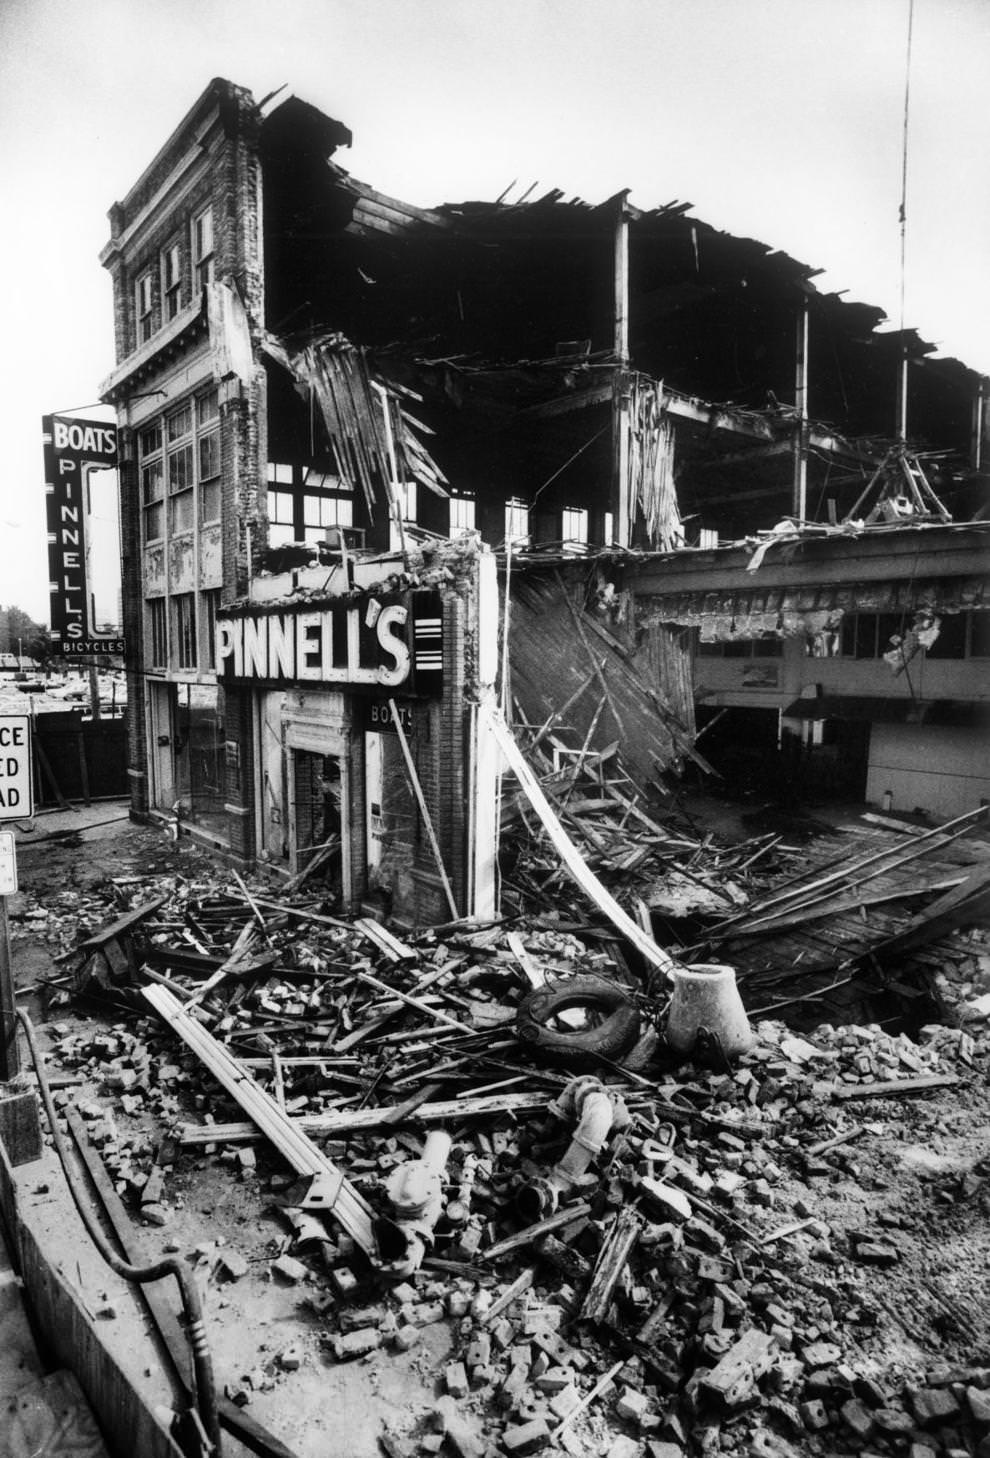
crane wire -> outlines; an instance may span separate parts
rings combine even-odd
[[[901,190],[899,213],[900,242],[899,327],[901,346],[900,379],[900,405],[897,422],[897,439],[903,445],[907,441],[907,347],[905,334],[907,204],[907,189],[909,146],[910,88],[914,11],[914,0],[908,0],[908,8],[902,137]]]

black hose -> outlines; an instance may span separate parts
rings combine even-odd
[[[172,1275],[178,1284],[193,1360],[196,1406],[204,1430],[219,1458],[221,1447],[212,1362],[207,1342],[198,1288],[177,1259],[169,1256],[149,1266],[134,1266],[120,1258],[105,1239],[78,1187],[76,1171],[72,1167],[67,1146],[60,1130],[44,1068],[44,1062],[30,1017],[23,1009],[17,1008],[17,1015],[25,1032],[54,1143],[73,1200],[88,1234],[102,1257],[114,1272],[129,1282],[144,1284]]]

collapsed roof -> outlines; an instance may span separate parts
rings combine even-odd
[[[451,483],[486,484],[551,508],[598,503],[612,472],[611,401],[617,366],[613,252],[620,217],[628,224],[628,368],[663,385],[665,409],[677,424],[675,477],[683,517],[733,538],[789,511],[796,423],[796,332],[805,306],[808,311],[808,520],[847,510],[895,435],[901,351],[909,358],[907,416],[911,449],[926,454],[934,486],[956,516],[972,516],[986,482],[969,468],[976,374],[954,359],[939,359],[915,331],[881,333],[882,310],[814,289],[814,269],[758,241],[719,231],[691,214],[689,203],[671,202],[647,211],[631,208],[623,192],[595,206],[553,190],[533,200],[467,201],[426,210],[385,196],[349,174],[332,157],[347,130],[293,99],[275,108],[260,127],[264,165],[267,328],[295,349],[331,328],[369,351],[381,375],[422,395],[424,417],[436,431],[435,460]]]

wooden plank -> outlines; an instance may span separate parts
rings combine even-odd
[[[602,1244],[589,1287],[581,1307],[580,1319],[599,1323],[606,1317],[615,1287],[618,1282],[642,1231],[643,1220],[635,1206],[626,1205],[617,1214]]]
[[[870,949],[871,953],[882,960],[937,939],[945,933],[959,926],[970,924],[983,917],[990,905],[990,864],[976,868],[960,883],[915,917],[903,928]]]
[[[206,1065],[215,1077],[300,1175],[310,1175],[323,1191],[334,1191],[328,1205],[321,1197],[317,1201],[373,1260],[377,1255],[373,1210],[342,1173],[293,1122],[278,1105],[277,1101],[256,1083],[245,1068],[190,1014],[166,988],[154,985],[140,990],[145,999]]]
[[[518,1093],[424,1103],[413,1111],[416,1121],[428,1124],[508,1113],[520,1114],[545,1111],[553,1096],[553,1091],[542,1093]],[[311,1134],[321,1136],[368,1132],[394,1123],[404,1105],[397,1105],[299,1116],[293,1121],[297,1127]],[[260,1137],[260,1131],[251,1123],[238,1122],[212,1125],[184,1125],[180,1131],[180,1141],[183,1145],[218,1143],[239,1143]]]
[[[901,1095],[954,1086],[960,1082],[959,1075],[947,1074],[896,1080],[883,1080],[857,1084],[832,1086],[831,1096],[843,1101],[847,1101],[858,1098],[868,1098]]]
[[[370,918],[358,918],[353,924],[358,931],[377,946],[394,962],[399,962],[417,959],[418,954],[394,935],[384,926]]]
[[[102,950],[106,943],[116,939],[148,917],[165,904],[167,898],[163,896],[143,904],[126,913],[111,924],[102,928],[74,948],[74,952]]]
[[[539,1241],[544,1236],[560,1229],[588,1215],[591,1209],[589,1202],[576,1202],[559,1210],[552,1215],[497,1243],[479,1253],[479,1258],[486,1261],[498,1259],[503,1255]]]

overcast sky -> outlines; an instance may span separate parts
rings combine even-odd
[[[909,0],[243,0],[3,0],[0,4],[0,108],[2,404],[7,464],[0,493],[0,602],[49,621],[40,416],[56,410],[86,412],[114,364],[110,281],[96,259],[109,234],[106,211],[128,189],[213,76],[225,76],[261,97],[283,85],[349,126],[355,141],[336,160],[378,189],[422,205],[520,194],[533,183],[598,202],[625,187],[644,209],[679,198],[715,227],[762,240],[825,272],[816,285],[883,307],[894,325],[900,318],[899,209]],[[915,0],[908,161],[906,324],[971,367],[990,374],[990,0]]]

